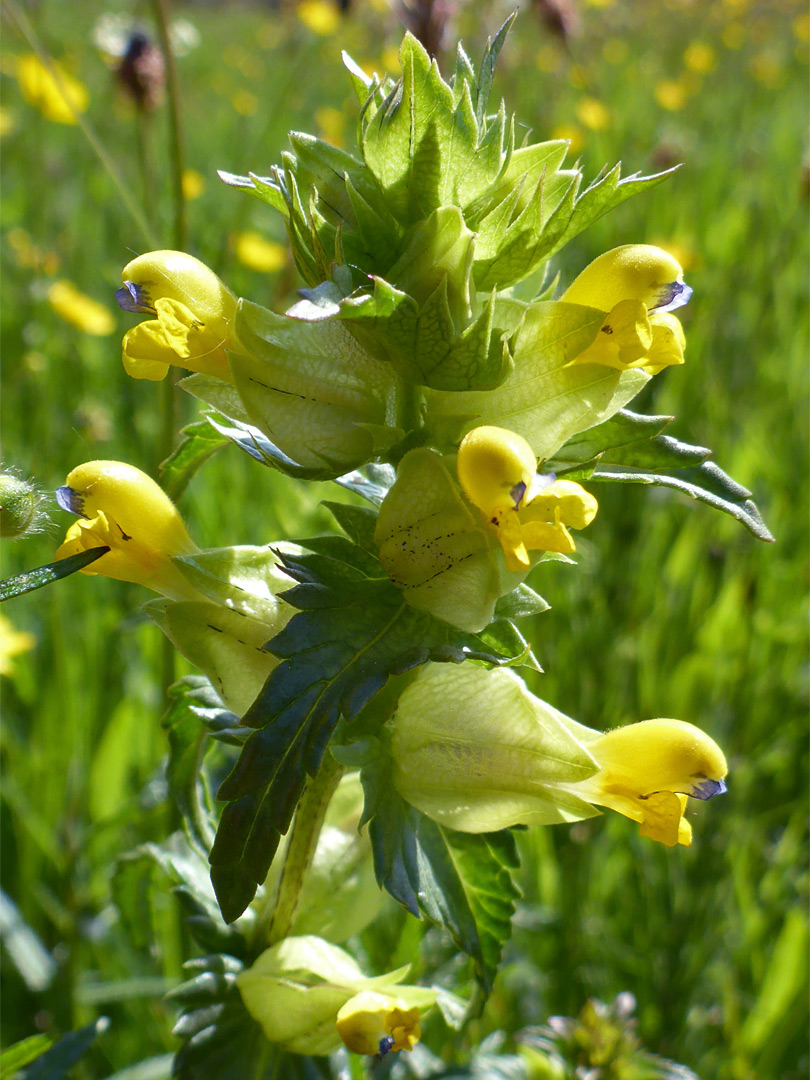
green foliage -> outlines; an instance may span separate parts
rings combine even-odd
[[[108,547],[103,546],[88,550],[44,566],[19,574],[0,583],[0,603],[43,587],[78,572],[109,551]]]

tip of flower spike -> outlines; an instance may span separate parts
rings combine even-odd
[[[690,793],[691,797],[706,801],[716,795],[727,793],[727,786],[723,779],[715,780],[706,778],[699,781]]]
[[[688,303],[693,293],[693,289],[689,286],[682,282],[675,281],[662,287],[659,294],[658,303],[649,308],[659,313],[669,312],[684,306]]]
[[[122,287],[115,292],[115,298],[120,308],[127,312],[143,314],[145,313],[154,314],[154,309],[150,306],[148,295],[144,289],[129,281],[125,281]]]
[[[68,486],[63,486],[55,490],[54,494],[57,504],[64,510],[79,516],[83,516],[84,502],[82,495],[78,492]]]

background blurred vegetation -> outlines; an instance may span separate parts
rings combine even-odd
[[[777,544],[761,545],[734,522],[663,490],[600,488],[601,515],[579,546],[579,568],[540,566],[533,583],[554,605],[531,629],[544,668],[531,688],[587,725],[602,727],[667,714],[698,723],[724,746],[730,762],[730,794],[696,810],[694,847],[670,852],[638,838],[632,822],[606,818],[522,835],[524,900],[493,998],[473,1037],[577,1012],[588,997],[633,991],[646,1045],[695,1069],[704,1080],[790,1080],[807,1075],[807,581],[806,63],[810,20],[800,0],[589,0],[561,36],[528,4],[506,44],[495,88],[537,135],[569,137],[589,176],[620,158],[627,172],[686,164],[672,180],[616,210],[567,247],[555,266],[566,282],[598,252],[625,242],[656,242],[676,252],[696,293],[684,313],[688,363],[656,378],[633,408],[678,416],[669,433],[715,448],[715,460],[754,493]],[[143,594],[134,586],[76,576],[4,608],[0,629],[3,664],[2,794],[4,1046],[39,1030],[56,1036],[104,1014],[113,1022],[76,1076],[101,1077],[176,1047],[163,991],[178,979],[186,945],[174,899],[158,887],[149,897],[155,938],[141,949],[125,937],[109,892],[114,859],[141,842],[163,839],[174,824],[163,797],[159,632],[137,613]],[[150,3],[6,3],[2,54],[2,309],[4,459],[52,490],[77,463],[94,458],[123,459],[154,473],[160,457],[161,390],[123,375],[118,340],[131,321],[111,299],[132,254],[173,243],[166,105],[141,118],[113,75],[115,42],[135,18],[151,34]],[[237,293],[282,310],[296,285],[280,220],[265,206],[219,184],[215,170],[264,173],[279,159],[288,129],[309,130],[351,148],[351,90],[339,63],[342,48],[365,66],[396,73],[401,24],[383,0],[355,0],[344,18],[328,0],[305,0],[296,8],[221,4],[174,6],[187,175],[188,250],[213,267]],[[201,546],[268,541],[331,527],[317,502],[331,486],[302,485],[259,468],[232,446],[210,462],[181,500],[191,533]],[[33,51],[20,25],[88,91],[85,116],[148,221],[156,242],[148,242],[78,125],[51,120],[24,81],[20,59]],[[475,59],[510,7],[493,1],[459,5],[447,42],[461,38]],[[3,546],[3,576],[50,561],[67,520],[55,509],[55,524],[40,536]],[[390,920],[363,936],[368,956],[388,968],[392,953],[409,957],[422,927]],[[63,279],[105,307],[109,316],[58,302]],[[195,402],[184,398],[180,415],[191,420]]]

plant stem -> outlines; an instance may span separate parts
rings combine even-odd
[[[86,118],[74,108],[58,69],[42,44],[34,28],[16,0],[4,0],[2,7],[3,14],[21,35],[54,79],[67,107],[73,114],[74,119],[118,191],[122,203],[143,235],[148,247],[153,248],[157,247],[155,237],[132,192],[97,134]]]
[[[285,938],[288,934],[294,920],[304,878],[312,860],[328,804],[345,769],[327,752],[320,768],[314,779],[310,780],[297,808],[275,903],[267,898],[268,907],[260,912],[256,927],[256,939],[263,938],[263,944],[271,945]]]
[[[171,47],[168,24],[168,0],[153,0],[152,4],[162,53],[164,57],[169,119],[169,145],[171,165],[174,214],[173,235],[173,247],[177,250],[185,250],[186,242],[186,227],[185,198],[183,190],[184,155],[180,114],[180,99],[176,65]]]

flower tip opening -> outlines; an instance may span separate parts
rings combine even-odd
[[[145,314],[154,314],[154,308],[150,305],[148,295],[143,288],[130,281],[124,281],[123,286],[115,291],[115,299],[121,309],[130,313]]]
[[[705,801],[715,796],[726,793],[728,790],[726,783],[722,778],[716,780],[708,778],[702,778],[693,788],[689,795],[700,800]]]
[[[651,306],[649,310],[659,313],[665,313],[673,311],[686,305],[693,295],[693,289],[682,281],[674,281],[662,287],[657,304]]]
[[[79,516],[83,516],[84,500],[82,495],[69,486],[61,486],[55,490],[54,494],[57,504],[64,510]]]

